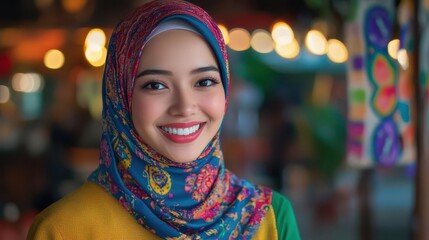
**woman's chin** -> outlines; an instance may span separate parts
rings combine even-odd
[[[201,155],[207,145],[206,141],[202,142],[202,141],[198,142],[194,142],[194,144],[190,143],[186,144],[172,144],[164,143],[162,148],[155,149],[156,151],[170,160],[177,163],[186,163],[194,161],[198,159]]]

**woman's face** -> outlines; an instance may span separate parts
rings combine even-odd
[[[184,30],[171,30],[159,34],[150,40],[144,47],[138,68],[133,91],[132,102],[132,120],[136,130],[142,139],[159,153],[173,161],[180,162],[187,162],[195,160],[201,153],[209,142],[216,134],[221,124],[225,111],[225,95],[221,80],[219,69],[215,58],[207,43],[199,36],[192,32]]]

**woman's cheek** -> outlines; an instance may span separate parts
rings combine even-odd
[[[201,101],[205,103],[205,105],[204,107],[206,111],[210,116],[212,118],[216,120],[222,120],[223,117],[225,112],[225,99],[223,94],[221,95],[217,94],[205,99],[205,101]]]
[[[134,120],[138,121],[140,125],[145,124],[150,124],[158,118],[161,114],[161,109],[159,105],[159,101],[151,97],[145,97],[142,96],[135,98],[133,102],[133,112]]]

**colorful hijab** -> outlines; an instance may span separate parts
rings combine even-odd
[[[186,1],[152,1],[138,8],[116,26],[110,40],[103,81],[103,107],[102,136],[100,150],[100,165],[88,179],[101,186],[119,201],[122,206],[145,228],[163,239],[252,239],[270,206],[272,193],[270,189],[253,185],[249,182],[239,178],[225,168],[218,132],[196,160],[188,163],[176,163],[159,154],[140,138],[133,126],[131,118],[131,103],[134,80],[144,44],[147,38],[160,23],[173,19],[178,19],[188,22],[209,44],[217,59],[226,96],[228,95],[229,82],[228,63],[225,45],[221,33],[213,19],[202,9]]]

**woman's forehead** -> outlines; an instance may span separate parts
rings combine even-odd
[[[151,39],[143,49],[142,52],[139,67],[146,66],[157,66],[200,67],[209,65],[213,65],[217,66],[217,62],[213,52],[208,44],[201,36],[189,31],[183,30],[170,30],[157,35]]]
[[[200,35],[197,29],[190,24],[185,21],[181,19],[169,19],[169,20],[161,22],[159,25],[154,28],[144,42],[144,45],[156,36],[164,32],[166,32],[172,30],[185,30],[196,33],[196,34]]]

